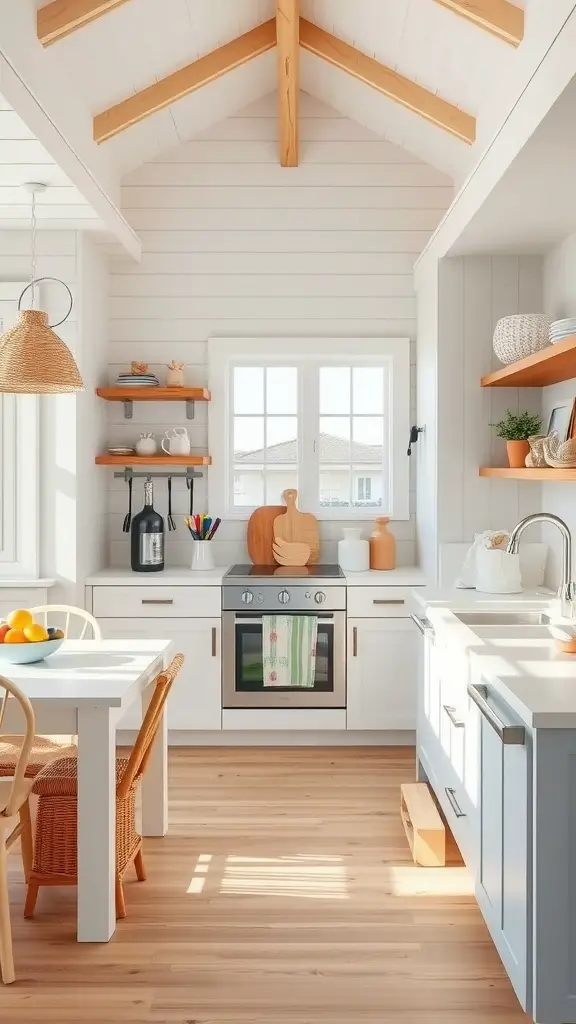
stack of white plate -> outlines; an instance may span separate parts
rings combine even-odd
[[[550,326],[550,341],[553,343],[558,343],[571,336],[576,335],[576,317],[571,317],[552,322]]]
[[[133,374],[128,372],[118,374],[117,385],[120,387],[136,387],[159,386],[159,379],[152,373]]]

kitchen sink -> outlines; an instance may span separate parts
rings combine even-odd
[[[527,626],[548,625],[552,620],[550,613],[544,611],[532,610],[513,612],[495,612],[472,610],[468,612],[455,613],[455,615],[462,623],[471,627],[478,626]]]

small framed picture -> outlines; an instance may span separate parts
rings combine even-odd
[[[557,431],[561,443],[568,439],[571,435],[573,427],[575,400],[571,400],[555,407],[554,407],[551,413],[547,429],[548,436],[553,431]]]

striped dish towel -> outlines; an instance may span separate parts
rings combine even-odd
[[[263,687],[295,687],[312,688],[314,684],[318,618],[314,616],[282,615],[263,615],[262,621],[263,665]]]

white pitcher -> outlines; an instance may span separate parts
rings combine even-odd
[[[168,429],[161,443],[162,450],[167,454],[174,456],[185,456],[190,454],[191,444],[187,429],[183,427]]]

